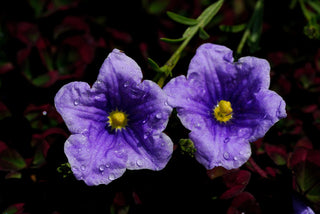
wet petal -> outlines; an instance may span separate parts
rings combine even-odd
[[[229,132],[228,127],[224,127],[208,122],[207,123],[207,127],[204,126],[199,129],[195,129],[190,133],[189,137],[194,143],[196,150],[195,156],[199,163],[206,167],[206,169],[211,169],[218,166],[222,166],[227,169],[231,169],[239,167],[247,161],[251,154],[251,150],[249,142],[245,139],[230,135],[227,133]]]
[[[100,128],[103,127],[107,120],[106,112],[104,110],[106,102],[106,96],[102,93],[96,92],[92,92],[89,85],[83,82],[72,82],[62,87],[58,92],[55,97],[55,106],[57,110],[61,115],[66,123],[71,133],[81,133],[87,131],[90,125],[96,126]]]
[[[108,107],[111,108],[118,106],[125,100],[129,94],[123,91],[125,89],[130,86],[130,87],[135,85],[141,82],[142,78],[142,73],[140,68],[134,60],[127,56],[122,52],[120,50],[114,49],[108,56],[101,67],[97,80],[93,86],[93,90],[105,93],[108,98]],[[134,96],[136,92],[132,88],[132,96]]]
[[[205,89],[199,83],[198,79],[192,77],[187,80],[184,76],[180,76],[171,80],[164,88],[164,90],[168,97],[168,104],[176,108],[178,112],[178,116],[185,127],[191,130],[195,127],[201,126],[203,122],[203,117],[208,117],[211,113],[210,105],[211,107],[210,101],[207,100],[208,95]]]

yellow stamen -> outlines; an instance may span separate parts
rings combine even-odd
[[[229,121],[232,117],[233,110],[229,101],[221,100],[215,108],[213,113],[215,118],[220,122],[224,122],[225,123]]]
[[[121,111],[115,110],[110,113],[108,117],[109,121],[108,120],[109,126],[113,130],[115,129],[117,131],[122,129],[126,127],[128,120],[128,115],[125,113]]]

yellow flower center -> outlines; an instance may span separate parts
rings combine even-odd
[[[115,110],[110,113],[108,117],[109,121],[108,120],[109,126],[113,130],[115,129],[116,131],[121,130],[121,129],[126,127],[128,120],[128,115],[125,113],[121,111]]]
[[[232,117],[233,110],[229,101],[221,100],[215,108],[214,107],[213,113],[214,117],[220,122],[224,122],[225,123],[229,121]]]

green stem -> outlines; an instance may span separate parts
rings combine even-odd
[[[194,35],[191,36],[186,38],[183,42],[174,53],[170,58],[160,69],[164,71],[160,77],[158,81],[158,85],[162,88],[166,79],[169,75],[177,63],[180,58],[181,54],[184,49],[188,44],[191,39]]]
[[[299,0],[300,6],[303,13],[308,22],[310,22],[312,18],[310,15],[309,11],[307,9],[303,0]]]
[[[263,6],[263,0],[258,0],[255,5],[254,11],[252,16],[249,21],[249,22],[245,31],[237,48],[237,54],[240,55],[245,44],[251,33],[251,29],[253,25],[255,20],[254,20],[257,16],[257,14],[261,9]]]
[[[197,18],[198,23],[195,25],[188,27],[184,33],[182,37],[184,39],[182,43],[169,59],[162,67],[160,67],[161,72],[157,82],[160,87],[163,87],[164,83],[166,79],[171,73],[173,69],[176,65],[180,58],[182,52],[196,33],[202,28],[203,29],[211,20],[221,7],[224,1],[225,0],[219,0],[205,9],[201,15]]]

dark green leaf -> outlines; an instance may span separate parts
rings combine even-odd
[[[7,149],[1,152],[0,155],[0,170],[9,171],[15,171],[20,170],[26,167],[27,165],[25,161],[21,155],[15,150],[10,148],[7,148]]]
[[[160,40],[168,43],[176,43],[184,41],[186,38],[182,37],[183,38],[176,39],[162,38],[160,38]]]
[[[259,43],[261,35],[262,30],[263,18],[263,10],[264,6],[263,5],[263,1],[259,1],[256,3],[255,10],[249,24],[250,28],[250,34],[248,38],[248,44],[250,48],[250,51],[253,52],[257,51],[259,48]]]
[[[192,25],[190,26],[198,24],[198,20],[190,18],[185,17],[175,13],[168,11],[167,14],[171,19],[181,24],[188,25]]]
[[[155,61],[150,58],[146,59],[148,60],[148,63],[153,70],[159,72],[160,71],[160,67],[159,66]]]
[[[205,40],[211,37],[209,35],[201,26],[199,29],[199,37],[204,40]]]
[[[223,0],[219,0],[211,5],[203,11],[203,13],[196,19],[200,22],[199,23],[201,22],[201,26],[203,27],[206,26],[217,13],[223,4],[224,1]]]
[[[235,33],[243,31],[246,27],[246,24],[240,24],[238,25],[234,25],[230,26],[226,25],[220,25],[219,27],[221,31]]]
[[[320,2],[316,1],[307,1],[307,2],[320,16]]]

